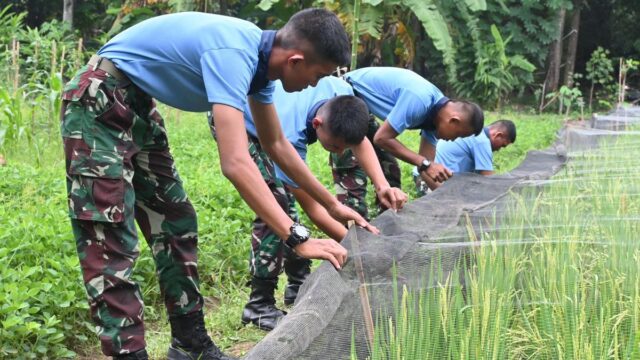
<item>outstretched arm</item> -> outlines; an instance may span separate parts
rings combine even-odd
[[[396,211],[404,206],[408,198],[408,196],[398,188],[391,188],[383,173],[371,142],[365,137],[360,144],[352,146],[351,148],[360,165],[371,180],[378,196],[384,206]]]
[[[230,106],[219,104],[214,104],[212,109],[215,120],[220,164],[223,174],[231,181],[245,201],[258,216],[265,221],[270,228],[282,239],[288,238],[290,234],[290,228],[293,222],[279,205],[263,180],[258,168],[252,160],[248,151],[248,142],[242,112]],[[337,243],[315,239],[310,239],[294,248],[295,252],[302,257],[308,258],[327,259],[339,270],[347,257],[347,251]]]
[[[388,121],[384,121],[374,136],[374,143],[378,146],[390,153],[401,160],[414,165],[418,166],[421,164],[424,157],[409,149],[397,139],[398,134],[389,123]]]
[[[250,99],[250,105],[259,139],[263,148],[274,162],[294,181],[324,207],[332,217],[339,221],[344,222],[354,220],[356,224],[375,233],[380,232],[355,211],[342,204],[316,179],[284,135],[275,108],[272,104],[264,104]]]
[[[340,242],[346,236],[347,230],[342,224],[332,218],[324,208],[307,193],[300,188],[296,188],[288,187],[302,208],[316,226],[335,241]]]

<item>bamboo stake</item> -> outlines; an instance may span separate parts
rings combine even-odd
[[[57,66],[57,45],[56,41],[53,41],[52,43],[51,56],[51,62],[50,73],[54,73]]]
[[[13,86],[14,84],[14,91],[18,91],[17,90],[19,86],[20,74],[19,76],[20,68],[19,62],[20,42],[16,39],[14,38],[12,42],[12,50],[11,54],[12,60],[12,65],[14,73]]]
[[[64,61],[66,50],[66,45],[63,45],[61,54],[60,59],[60,71],[59,71],[61,75],[64,73],[64,67],[65,61]]]
[[[362,261],[360,253],[359,241],[357,235],[357,231],[354,221],[349,221],[348,224],[352,248],[356,271],[360,285],[359,286],[359,292],[363,313],[364,320],[368,343],[370,347],[373,345],[374,335],[374,326],[369,299]]]
[[[79,38],[78,41],[76,52],[75,61],[75,68],[76,70],[79,69],[82,64],[82,56],[83,42],[83,38]]]
[[[356,69],[357,59],[357,52],[359,40],[359,34],[358,27],[360,12],[360,4],[361,0],[354,0],[354,9],[352,29],[352,47],[351,58],[350,71]]]

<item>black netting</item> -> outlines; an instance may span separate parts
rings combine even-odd
[[[369,356],[368,336],[363,314],[362,287],[356,269],[357,257],[362,261],[366,288],[373,319],[391,316],[401,288],[422,289],[439,286],[453,275],[460,280],[455,282],[465,292],[465,279],[457,268],[472,265],[473,259],[468,255],[475,249],[484,245],[483,238],[493,238],[492,246],[506,246],[539,242],[537,235],[543,230],[547,236],[545,241],[564,241],[560,237],[554,238],[554,228],[576,227],[587,230],[595,221],[591,217],[575,220],[569,226],[564,219],[540,221],[533,218],[522,224],[514,224],[505,218],[515,206],[542,207],[538,202],[541,191],[552,186],[554,199],[561,204],[571,203],[576,198],[563,198],[563,186],[577,186],[553,175],[569,163],[572,176],[593,179],[624,176],[629,160],[607,159],[607,171],[595,173],[587,165],[600,146],[611,151],[640,147],[640,132],[632,130],[640,123],[640,108],[626,108],[595,118],[586,126],[568,125],[563,128],[555,145],[544,151],[531,151],[522,164],[508,174],[488,177],[470,174],[456,175],[436,191],[407,205],[400,213],[385,212],[372,222],[383,232],[377,236],[360,229],[352,230],[343,242],[351,257],[340,273],[326,262],[313,272],[303,286],[295,305],[282,322],[251,350],[245,359],[351,359],[352,345],[360,360]],[[631,202],[638,202],[633,197],[640,194],[640,186],[634,181],[620,186],[628,191]],[[505,231],[521,231],[521,236],[500,241]],[[585,195],[598,201],[599,191],[585,190]],[[631,139],[621,146],[616,141],[622,134]],[[608,217],[601,214],[598,219],[599,224],[606,224]],[[589,236],[580,241],[599,241],[597,236]],[[629,221],[638,221],[637,217],[631,213]],[[446,349],[442,349],[442,358],[448,358]],[[619,221],[621,216],[613,214],[614,220]]]

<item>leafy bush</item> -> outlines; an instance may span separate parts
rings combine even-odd
[[[16,165],[0,167],[0,246],[0,255],[3,265],[0,269],[0,358],[25,359],[66,358],[74,356],[68,345],[85,339],[92,327],[88,322],[86,296],[80,282],[80,274],[75,248],[66,218],[64,189],[60,180],[64,178],[63,162],[57,162],[52,171],[42,171],[27,165]]]
[[[478,56],[475,71],[472,82],[462,81],[455,83],[454,88],[459,95],[469,98],[481,99],[481,103],[499,109],[509,94],[516,90],[520,90],[527,84],[533,82],[533,72],[536,67],[520,55],[507,55],[506,51],[510,38],[503,39],[496,25],[491,25],[491,32],[494,42],[482,44]]]
[[[594,94],[598,99],[600,107],[610,108],[613,106],[612,102],[615,101],[616,90],[613,75],[614,70],[612,61],[609,57],[610,51],[599,46],[592,54],[586,65],[586,79],[590,80],[591,84],[589,96],[589,101],[588,106],[592,109]]]

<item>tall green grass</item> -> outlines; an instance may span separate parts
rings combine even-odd
[[[482,231],[482,239],[473,238],[478,229],[470,229],[468,241],[478,241],[466,267],[460,265],[436,287],[427,290],[405,289],[397,297],[392,316],[379,316],[374,339],[369,352],[372,359],[640,359],[640,333],[638,329],[640,317],[640,244],[637,237],[640,232],[640,186],[636,180],[640,175],[640,141],[628,138],[587,153],[575,155],[564,170],[540,189],[532,186],[512,195],[508,211],[488,230]]]

